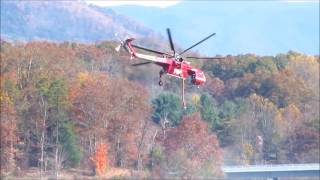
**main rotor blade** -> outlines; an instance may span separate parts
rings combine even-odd
[[[217,33],[214,33],[210,35],[205,38],[197,43],[186,49],[179,54],[180,55],[181,55],[194,47],[205,41],[216,34]]]
[[[167,30],[167,33],[169,40],[171,50],[174,52],[175,55],[175,50],[171,35],[170,29],[169,28],[165,29]]]
[[[222,59],[226,59],[223,57],[192,57],[190,56],[185,58],[199,59],[217,59],[221,60]]]
[[[158,54],[163,55],[163,54],[171,56],[169,54],[154,50],[142,47],[137,45],[131,44],[132,46],[138,49],[145,50],[145,51],[152,52]]]
[[[149,64],[153,62],[141,62],[143,63],[137,63],[131,65],[133,66],[139,66]]]

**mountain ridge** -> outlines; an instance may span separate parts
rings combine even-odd
[[[167,52],[169,47],[164,28],[170,27],[174,43],[184,49],[210,34],[216,32],[214,37],[193,49],[207,56],[254,53],[261,55],[274,55],[292,50],[308,54],[319,55],[319,22],[314,22],[319,18],[317,14],[319,7],[314,7],[308,3],[300,5],[275,2],[248,3],[224,2],[183,2],[166,8],[144,7],[131,5],[108,7],[102,7],[90,5],[83,1],[1,1],[1,39],[25,40],[74,41],[84,43],[93,43],[97,41],[125,39],[124,38],[130,36],[137,38],[136,43],[154,49],[160,49]]]
[[[22,1],[1,1],[1,36],[5,38],[19,40],[42,40],[63,41],[92,42],[104,40],[117,40],[116,33],[121,39],[129,35],[135,37],[157,36],[160,37],[155,31],[128,17],[119,14],[108,8],[101,8],[87,5],[86,3],[77,1],[46,2],[42,1],[34,1],[30,2]]]
[[[160,32],[165,32],[163,28],[170,27],[175,41],[185,47],[189,46],[193,43],[211,33],[216,32],[216,36],[205,43],[195,48],[208,55],[221,54],[239,54],[254,53],[262,55],[274,55],[292,50],[302,52],[308,54],[319,54],[319,3],[315,2],[300,3],[278,2],[228,2],[215,1],[211,2],[207,1],[183,1],[175,5],[166,8],[146,7],[131,5],[116,6],[112,7],[116,12],[124,14],[131,17]]]

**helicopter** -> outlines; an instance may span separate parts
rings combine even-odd
[[[158,81],[159,86],[163,86],[162,76],[165,74],[181,79],[181,89],[182,105],[186,110],[185,95],[185,80],[189,77],[191,77],[191,83],[195,85],[199,86],[205,83],[206,79],[204,73],[201,69],[193,67],[190,62],[185,59],[191,58],[194,59],[224,59],[221,57],[194,57],[190,56],[184,57],[182,55],[191,49],[198,45],[207,40],[217,33],[213,33],[186,49],[178,53],[176,52],[172,38],[170,29],[168,27],[166,30],[170,46],[172,53],[167,53],[154,50],[133,44],[134,38],[128,38],[124,41],[121,41],[121,43],[117,48],[116,46],[116,51],[119,52],[121,48],[125,49],[130,55],[130,59],[140,59],[145,60],[145,62],[137,63],[132,64],[132,66],[140,66],[153,63],[162,67],[159,73],[159,83]],[[139,53],[135,50],[138,49],[153,53],[159,55],[157,56],[146,54]]]

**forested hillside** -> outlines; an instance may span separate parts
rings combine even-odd
[[[130,58],[124,54],[115,52],[116,42],[103,42],[95,44],[63,43],[44,42],[12,43],[1,41],[1,47],[1,177],[22,177],[26,178],[53,177],[64,177],[67,173],[69,178],[89,178],[95,175],[118,178],[139,178],[143,177],[164,178],[203,178],[222,177],[221,165],[230,165],[298,163],[312,163],[319,162],[319,139],[320,135],[319,116],[319,56],[310,56],[293,51],[275,56],[260,56],[252,54],[229,56],[222,60],[208,60],[191,62],[204,70],[207,78],[205,85],[198,88],[189,83],[186,89],[188,106],[185,111],[181,106],[179,81],[174,78],[166,77],[164,87],[157,87],[159,68],[152,65],[138,68],[130,66]],[[120,170],[127,173],[114,173]]]
[[[66,41],[85,42],[90,42],[92,43],[106,39],[111,39],[124,38],[128,35],[140,39],[153,37],[159,41],[163,39],[156,32],[140,23],[126,16],[117,13],[109,8],[101,8],[89,5],[84,2],[78,1],[1,1],[1,37],[13,40],[48,40],[60,42]]]

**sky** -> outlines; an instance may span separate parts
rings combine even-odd
[[[148,6],[164,8],[175,5],[181,2],[182,1],[176,1],[160,0],[150,1],[152,0],[146,1],[145,0],[139,1],[128,1],[124,0],[112,1],[96,1],[88,0],[90,1],[85,1],[89,4],[91,4],[101,6],[105,6],[103,7],[110,6],[128,5],[133,5]]]
[[[147,6],[156,7],[165,8],[181,3],[182,0],[141,0],[137,1],[133,0],[116,0],[118,1],[112,0],[85,0],[88,4],[92,4],[94,5],[106,7],[108,6],[112,6],[131,5]],[[318,0],[279,0],[289,3],[300,3],[319,2]]]
[[[170,28],[173,35],[174,42],[185,48],[205,37],[213,32],[218,33],[212,38],[193,49],[206,55],[223,54],[242,54],[254,52],[263,55],[274,55],[280,53],[285,53],[291,50],[309,54],[319,54],[319,1],[292,0],[274,1],[220,1],[216,0],[208,1],[197,1],[193,0],[175,1],[123,1],[86,1],[88,3],[100,6],[108,6],[117,12],[128,16],[152,29],[166,37],[165,29]]]

